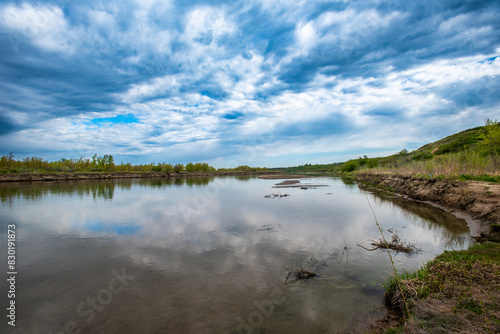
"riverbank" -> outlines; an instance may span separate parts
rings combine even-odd
[[[374,174],[364,173],[355,175],[354,180],[365,187],[371,187],[397,193],[414,200],[426,202],[440,207],[467,221],[473,237],[494,238],[499,238],[491,228],[500,223],[500,184],[480,181],[460,181],[449,179],[426,178],[403,175],[389,174]]]
[[[264,172],[252,172],[238,171],[236,172],[201,172],[179,173],[144,172],[117,172],[83,173],[27,173],[19,174],[15,173],[5,174],[0,174],[0,182],[19,182],[42,181],[55,181],[90,180],[123,179],[146,178],[165,178],[188,177],[200,177],[233,176],[267,175],[273,173],[268,171]]]
[[[397,280],[391,279],[388,283],[386,289],[386,302],[388,309],[386,317],[377,321],[367,332],[372,333],[500,333],[500,243],[485,242],[462,251],[446,251],[414,273],[400,274]],[[403,317],[403,313],[407,315],[406,306],[409,310],[409,317]]]
[[[374,188],[397,193],[413,200],[426,202],[440,207],[466,220],[471,230],[471,235],[480,241],[490,240],[463,251],[447,251],[414,273],[400,273],[397,278],[391,278],[386,284],[386,302],[388,310],[387,315],[371,326],[368,333],[491,333],[500,331],[500,243],[500,232],[499,228],[500,214],[500,185],[495,183],[472,181],[459,181],[448,179],[425,178],[391,174],[365,174],[357,174],[353,179],[365,188]],[[409,312],[410,317],[403,316]]]

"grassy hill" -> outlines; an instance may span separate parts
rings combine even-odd
[[[391,156],[380,158],[362,158],[346,162],[339,168],[338,172],[367,171],[371,170],[375,172],[404,174],[469,178],[485,178],[498,180],[500,175],[500,123],[488,121],[487,125],[463,131],[426,145],[412,152],[404,150]]]
[[[371,172],[434,176],[457,177],[461,178],[486,179],[490,181],[500,181],[500,122],[487,120],[486,125],[466,130],[425,145],[416,150],[409,152],[405,149],[395,154],[385,157],[370,158],[366,156],[340,163],[320,165],[307,165],[275,169],[284,172],[296,173],[305,172],[326,172],[338,174],[343,174],[355,172]]]
[[[484,127],[478,127],[466,130],[444,138],[433,143],[427,144],[414,151],[410,152],[404,150],[395,155],[379,159],[378,161],[380,165],[388,165],[403,162],[414,161],[431,160],[435,157],[445,154],[462,152],[468,150],[477,150],[478,146],[485,140],[481,138],[484,131]]]

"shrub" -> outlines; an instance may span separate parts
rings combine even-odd
[[[351,172],[357,169],[358,168],[358,164],[357,161],[353,160],[349,160],[342,165],[341,170],[343,172]]]

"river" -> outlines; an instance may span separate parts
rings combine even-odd
[[[466,222],[434,207],[393,196],[371,193],[338,178],[323,177],[302,179],[292,188],[272,188],[282,181],[245,177],[197,178],[56,182],[6,183],[0,185],[0,241],[6,264],[8,224],[16,228],[16,327],[9,326],[4,314],[0,332],[17,333],[335,333],[362,332],[369,322],[384,314],[382,282],[393,272],[387,250],[368,251],[356,245],[364,239],[381,237],[376,218],[388,240],[394,231],[401,239],[418,247],[422,251],[411,255],[392,253],[397,272],[411,271],[448,249],[465,249],[472,243]],[[302,269],[317,274],[312,279],[294,281],[293,269]],[[3,310],[9,306],[6,298],[9,287],[5,279],[0,284]],[[4,276],[9,271],[5,265]]]

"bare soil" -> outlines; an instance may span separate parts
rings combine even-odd
[[[489,233],[491,224],[498,224],[500,221],[500,184],[486,182],[472,181],[441,180],[437,179],[412,177],[413,176],[382,174],[360,174],[355,177],[357,182],[373,187],[391,191],[397,193],[402,194],[414,200],[429,202],[437,205],[451,212],[460,218],[464,218],[467,222],[471,231],[471,236],[478,237],[483,233]]]

